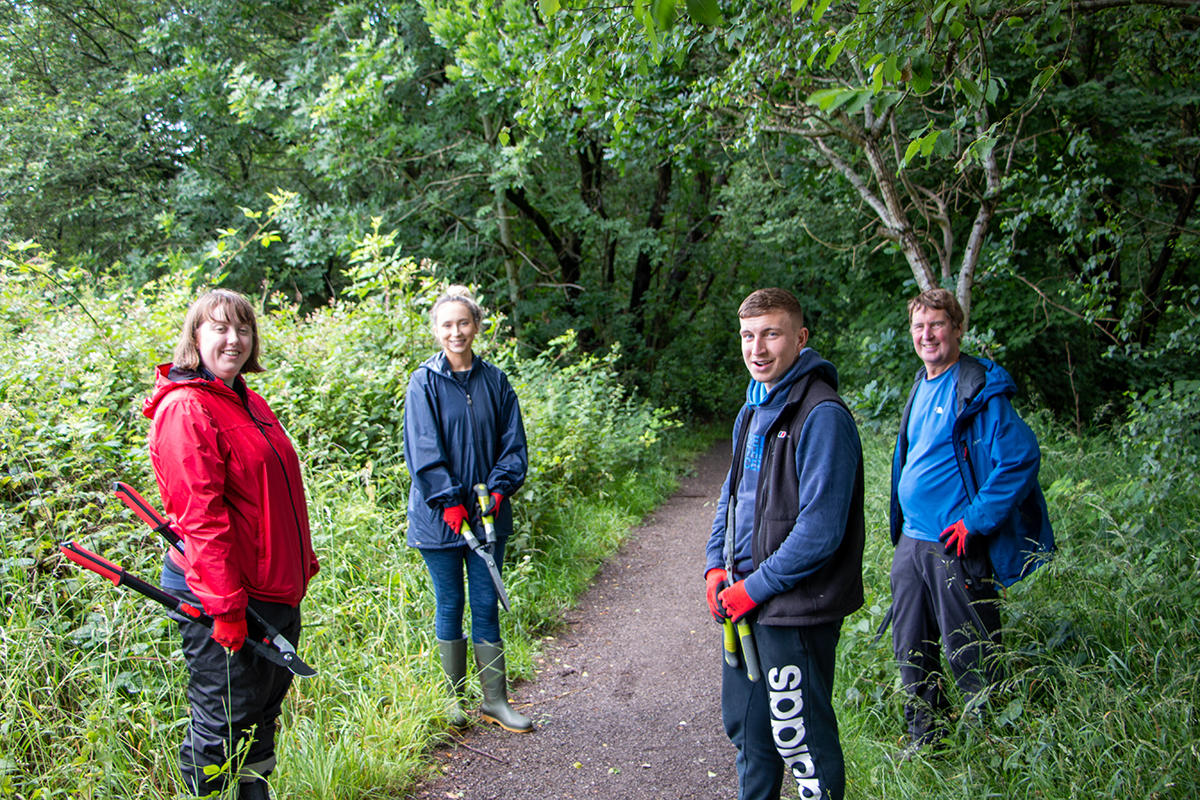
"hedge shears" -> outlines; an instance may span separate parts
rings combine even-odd
[[[462,534],[475,554],[482,558],[487,566],[494,586],[500,601],[506,611],[511,611],[510,603],[503,584],[499,569],[492,552],[496,539],[493,516],[483,516],[482,521],[485,533],[486,546],[480,542],[472,530],[469,521],[464,521],[462,528]],[[481,511],[485,511],[489,503],[490,496],[485,484],[477,484],[473,488],[478,500]]]
[[[247,642],[255,641],[257,652],[301,677],[310,677],[317,674],[316,670],[307,664],[300,658],[291,642],[252,607],[247,604],[246,615],[266,634],[261,641],[247,637]],[[169,521],[155,510],[135,489],[122,482],[114,482],[112,487],[115,494],[149,526],[164,537],[168,543],[180,553],[184,553],[183,540],[171,526]],[[75,562],[112,580],[112,576],[72,558]],[[153,594],[148,594],[130,583],[124,584],[159,602],[164,601]],[[179,599],[167,594],[172,602],[183,603]],[[201,623],[211,628],[211,621]],[[150,586],[156,592],[160,592],[159,588]],[[123,585],[118,581],[114,580],[114,585]],[[106,564],[110,563],[99,559]]]

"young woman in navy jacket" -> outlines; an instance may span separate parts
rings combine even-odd
[[[463,615],[468,593],[471,607],[471,637],[483,694],[482,719],[514,732],[531,732],[533,723],[510,706],[507,696],[505,659],[499,626],[498,598],[484,560],[472,553],[462,535],[463,527],[485,515],[494,516],[497,539],[493,555],[497,564],[502,565],[505,545],[513,529],[511,499],[525,481],[528,463],[525,433],[517,398],[503,371],[473,353],[473,342],[482,324],[482,311],[467,288],[453,285],[437,299],[430,311],[434,337],[442,349],[413,372],[407,389],[404,414],[405,456],[412,479],[409,501],[407,543],[420,551],[430,571],[436,598],[435,631],[442,665],[454,693],[451,724],[462,727],[467,721],[461,706],[466,680],[466,639],[463,633]],[[489,506],[481,516],[474,488],[484,483],[490,496]]]

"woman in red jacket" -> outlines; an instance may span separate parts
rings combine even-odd
[[[166,510],[184,541],[185,553],[167,552],[162,587],[204,609],[215,621],[211,630],[177,615],[189,677],[187,695],[191,708],[190,728],[180,748],[180,768],[188,789],[200,798],[222,790],[236,776],[239,800],[269,798],[266,777],[275,765],[274,739],[277,718],[293,675],[242,646],[247,635],[246,610],[248,605],[297,645],[301,628],[300,603],[318,566],[312,547],[299,461],[289,438],[264,400],[248,388],[242,374],[262,371],[254,307],[241,294],[217,288],[196,299],[187,313],[172,363],[158,367],[155,393],[144,403],[144,414],[153,420],[149,438],[151,460]]]

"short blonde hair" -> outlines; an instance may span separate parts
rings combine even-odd
[[[252,332],[252,342],[249,357],[239,373],[259,373],[265,371],[259,361],[259,338],[254,307],[246,297],[239,293],[225,289],[212,289],[196,299],[188,309],[173,356],[174,367],[198,371],[202,363],[196,341],[197,330],[204,322],[215,319],[239,325],[249,325]]]
[[[480,305],[476,302],[470,289],[461,285],[451,285],[439,296],[432,306],[429,313],[431,328],[437,325],[437,313],[441,306],[450,302],[462,303],[468,310],[477,327],[482,327],[483,310]]]

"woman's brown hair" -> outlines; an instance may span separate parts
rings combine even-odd
[[[254,308],[248,299],[239,293],[225,289],[213,289],[196,299],[189,308],[183,324],[173,358],[173,366],[185,369],[198,370],[202,364],[196,341],[196,332],[203,323],[210,320],[216,320],[238,325],[249,325],[253,334],[249,358],[241,369],[241,373],[257,373],[265,371],[259,361],[259,336]]]

